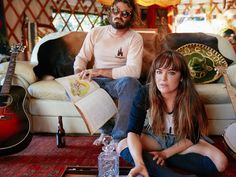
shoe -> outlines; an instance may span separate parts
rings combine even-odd
[[[109,135],[102,133],[101,133],[99,137],[93,142],[93,145],[98,146],[102,145],[103,143],[103,141],[104,137],[109,136]]]

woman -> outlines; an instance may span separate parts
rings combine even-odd
[[[175,51],[170,50],[162,53],[154,60],[149,72],[149,84],[139,90],[134,100],[130,115],[128,130],[128,137],[118,144],[117,150],[123,158],[136,166],[129,172],[129,177],[133,177],[139,175],[146,177],[150,176],[167,177],[184,176],[174,172],[165,166],[166,164],[187,170],[195,174],[206,175],[224,171],[227,165],[227,158],[222,152],[202,138],[207,132],[207,119],[205,111],[198,94],[193,85],[189,72],[188,67],[182,55]]]

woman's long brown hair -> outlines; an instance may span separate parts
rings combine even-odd
[[[199,128],[199,132],[194,133],[205,134],[207,133],[207,118],[205,110],[203,105],[191,79],[188,67],[185,61],[184,56],[177,52],[172,50],[169,50],[162,53],[154,60],[150,69],[148,82],[150,83],[149,89],[150,109],[150,124],[152,127],[154,132],[158,134],[158,135],[162,135],[164,130],[165,116],[167,108],[164,99],[161,94],[156,85],[155,77],[156,69],[164,67],[165,68],[171,68],[176,71],[180,71],[181,75],[181,80],[179,84],[176,99],[174,105],[173,116],[174,120],[175,134],[179,139],[191,137],[194,132],[194,121],[198,124]]]

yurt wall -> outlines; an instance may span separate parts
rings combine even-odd
[[[18,60],[30,60],[30,54],[36,42],[47,33],[58,31],[87,31],[103,22],[107,15],[108,11],[108,6],[105,6],[113,0],[31,0],[0,0],[3,2],[7,36],[10,45],[13,43],[23,42],[26,47],[26,51],[24,56],[20,56]],[[188,0],[162,1],[158,0],[154,1],[150,4],[150,0],[137,0],[138,6],[138,20],[135,25],[136,28],[156,28],[158,33],[165,32],[180,32],[187,29],[183,28],[180,30],[180,25],[184,26],[182,23],[194,18],[195,22],[202,19],[207,23],[224,23],[226,27],[236,28],[236,0]],[[215,27],[213,32],[220,30]],[[218,24],[221,28],[223,26]]]

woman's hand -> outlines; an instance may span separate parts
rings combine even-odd
[[[165,161],[166,157],[167,158],[164,152],[162,151],[153,151],[149,153],[153,155],[153,160],[155,160],[157,164],[158,165],[162,165],[160,166],[164,165]]]
[[[144,164],[140,165],[138,165],[131,169],[128,175],[128,177],[135,177],[139,175],[141,175],[143,177],[149,177],[148,172]]]

